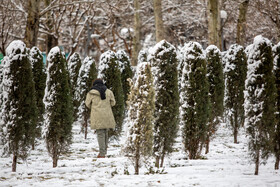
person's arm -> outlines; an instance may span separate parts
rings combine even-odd
[[[114,95],[112,91],[111,92],[110,103],[112,107],[115,106],[116,103]]]
[[[90,92],[89,94],[88,92],[86,98],[85,103],[87,107],[87,108],[91,109],[91,105],[92,99]]]

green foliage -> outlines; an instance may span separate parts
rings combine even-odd
[[[48,61],[47,73],[46,92],[44,98],[46,105],[46,115],[44,131],[44,135],[46,139],[47,147],[49,153],[53,158],[57,158],[60,154],[68,149],[71,143],[72,135],[73,109],[71,93],[71,89],[69,83],[66,67],[66,60],[63,54],[58,47],[54,47],[50,52],[47,59]]]
[[[91,57],[86,57],[80,69],[78,78],[77,83],[77,88],[75,92],[75,100],[77,100],[79,104],[78,111],[78,121],[82,123],[82,124],[85,123],[85,119],[87,119],[90,117],[89,112],[90,112],[88,108],[85,105],[85,101],[87,93],[90,89],[92,87],[92,83],[97,77],[97,70],[96,68],[94,59]]]
[[[274,56],[274,74],[276,78],[276,87],[277,91],[276,106],[277,106],[276,111],[276,123],[275,127],[274,144],[274,153],[276,157],[280,157],[280,43],[279,43],[273,48]]]
[[[224,104],[224,81],[223,68],[221,54],[218,48],[217,47],[212,45],[207,48],[206,51],[207,72],[207,76],[209,85],[210,109],[209,116],[208,135],[209,137],[213,135],[216,131],[217,129],[217,125],[221,122],[222,114],[223,116]]]
[[[190,159],[195,159],[199,158],[201,150],[206,138],[207,130],[207,125],[209,114],[209,84],[206,76],[207,72],[206,63],[205,59],[201,45],[195,42],[190,42],[184,47],[185,53],[184,66],[181,81],[181,91],[180,95],[181,101],[181,122],[183,126],[183,142],[185,147],[185,151],[189,153]]]
[[[179,111],[179,99],[178,86],[177,63],[176,50],[174,46],[165,41],[160,41],[154,48],[148,59],[151,64],[154,81],[156,97],[155,105],[154,142],[154,153],[157,159],[161,158],[162,162],[163,161],[165,154],[171,153],[173,150],[172,148],[175,142],[175,138],[177,137],[178,126],[179,118],[178,119]]]
[[[79,54],[75,52],[70,58],[68,63],[68,67],[69,79],[70,84],[71,92],[73,98],[74,116],[74,120],[76,120],[78,111],[79,103],[79,101],[75,99],[74,95],[77,88],[78,87],[77,82],[78,77],[80,68],[81,68],[81,63],[82,65],[81,59]]]
[[[124,101],[127,101],[129,92],[130,92],[130,87],[128,79],[131,79],[133,76],[133,74],[129,57],[127,55],[124,50],[121,50],[117,52],[116,55],[119,62],[120,70],[121,74],[121,78],[123,90],[124,96]]]
[[[122,128],[124,118],[125,106],[123,90],[121,79],[121,75],[118,63],[118,60],[115,53],[111,51],[108,51],[104,53],[100,56],[99,71],[98,77],[102,78],[104,81],[106,85],[114,94],[116,102],[116,104],[112,109],[115,119],[116,123],[116,127],[114,131],[109,131],[109,137],[113,136],[116,138],[121,134]]]
[[[38,109],[38,125],[36,128],[36,137],[40,137],[41,135],[41,126],[43,122],[43,115],[45,111],[45,107],[43,101],[44,94],[45,92],[46,80],[46,76],[45,69],[43,61],[43,56],[41,52],[37,47],[33,47],[30,51],[30,53],[29,58],[31,63],[33,75],[33,79],[35,83],[35,84],[36,104]]]
[[[153,84],[153,79],[150,65],[147,63],[139,63],[137,69],[137,78],[134,85],[131,81],[131,91],[129,97],[129,109],[128,114],[129,122],[129,134],[125,150],[126,153],[132,157],[135,168],[137,174],[141,163],[141,158],[145,160],[152,155],[153,139],[153,126],[155,103],[155,96]]]
[[[225,63],[225,83],[226,87],[225,92],[225,113],[226,123],[233,128],[233,133],[237,133],[239,128],[243,126],[245,118],[244,107],[244,97],[245,83],[247,71],[247,59],[246,54],[243,47],[234,43],[229,49],[226,54],[224,59]]]
[[[259,152],[263,159],[267,158],[268,154],[272,149],[271,137],[274,132],[275,118],[275,106],[276,96],[275,77],[272,71],[273,69],[273,62],[272,49],[271,42],[267,39],[260,36],[255,37],[254,44],[253,44],[247,48],[247,50],[249,55],[248,60],[248,70],[247,77],[245,85],[246,92],[245,99],[245,114],[246,118],[245,120],[247,128],[247,132],[249,136],[249,150],[255,162],[258,159]]]
[[[6,50],[7,52],[7,56],[3,65],[3,78],[1,83],[3,90],[3,97],[0,116],[0,126],[2,130],[2,141],[5,143],[4,148],[4,153],[9,154],[11,153],[15,156],[25,159],[27,156],[30,147],[34,141],[35,135],[35,131],[37,120],[37,113],[35,87],[33,79],[32,68],[28,56],[28,50],[22,41],[13,41]]]

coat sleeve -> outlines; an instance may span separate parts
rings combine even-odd
[[[115,106],[116,103],[114,95],[112,91],[110,92],[111,94],[109,95],[111,95],[110,99],[110,103],[112,107]]]
[[[86,98],[85,103],[87,107],[87,108],[91,109],[91,105],[92,99],[90,92],[89,94],[88,92]]]

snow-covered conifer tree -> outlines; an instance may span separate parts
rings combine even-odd
[[[43,116],[45,109],[45,107],[43,101],[44,94],[46,82],[46,74],[44,65],[43,60],[43,56],[40,50],[36,47],[33,47],[31,48],[29,58],[31,63],[33,75],[33,78],[35,83],[36,103],[38,110],[38,124],[36,127],[36,137],[41,137],[41,128],[43,121]],[[35,141],[32,148],[34,149],[34,147]]]
[[[63,151],[66,151],[71,143],[72,135],[73,110],[71,92],[66,67],[66,60],[63,54],[57,46],[51,49],[48,55],[47,60],[48,67],[47,68],[47,76],[45,93],[44,98],[45,107],[45,111],[43,131],[43,137],[45,138],[46,142],[47,149],[53,160],[53,167],[57,167],[57,163],[60,155]]]
[[[184,62],[185,64],[183,68],[181,81],[180,104],[181,102],[180,116],[183,127],[182,133],[183,135],[183,142],[185,147],[185,151],[189,153],[189,159],[195,159],[199,158],[203,146],[207,135],[207,126],[209,114],[209,84],[207,78],[207,70],[205,56],[202,47],[199,43],[195,42],[190,42],[185,45],[183,49],[184,53]]]
[[[179,119],[179,99],[178,86],[177,61],[176,50],[174,46],[167,42],[163,40],[154,46],[149,52],[148,60],[151,64],[153,77],[154,77],[155,94],[155,106],[154,145],[154,154],[156,158],[156,167],[163,166],[164,158],[165,156],[173,151],[173,146],[175,142],[177,135]],[[158,164],[161,159],[161,165]]]
[[[128,136],[127,143],[125,149],[126,153],[131,157],[134,165],[135,170],[135,174],[139,174],[139,169],[143,160],[147,160],[152,154],[153,142],[153,126],[155,103],[155,96],[153,84],[153,79],[150,65],[146,61],[137,65],[137,78],[134,85],[131,81],[131,91],[129,97],[129,102],[128,119],[129,117]]]
[[[77,86],[77,81],[82,62],[80,56],[76,51],[69,59],[67,66],[68,71],[69,75],[69,80],[70,84],[71,92],[73,98],[74,116],[74,120],[76,120],[78,111],[78,108],[80,104],[79,101],[76,100],[74,96],[76,90],[78,85]]]
[[[86,107],[85,102],[87,92],[89,91],[92,85],[93,79],[94,81],[97,77],[97,70],[96,68],[94,59],[91,57],[86,57],[83,62],[79,72],[79,75],[77,81],[77,88],[75,91],[75,100],[77,100],[79,104],[78,111],[78,116],[77,120],[81,125],[82,123],[82,131],[84,131],[85,135],[85,139],[87,138],[88,120],[90,116],[89,114],[90,110]]]
[[[223,120],[221,120],[223,115],[224,105],[224,80],[223,67],[221,53],[219,49],[215,46],[214,45],[210,45],[205,49],[206,55],[207,73],[207,77],[209,85],[210,108],[208,125],[207,126],[206,148],[205,154],[206,152],[206,155],[209,151],[209,147],[210,139],[214,134],[217,130],[217,125]]]
[[[276,158],[275,167],[276,171],[277,170],[279,169],[280,153],[280,41],[278,44],[273,47],[274,59],[274,72],[276,79],[276,83],[277,95],[276,104],[277,108],[276,109],[276,123],[275,127],[274,144],[274,154]]]
[[[33,78],[32,69],[28,56],[28,50],[23,42],[18,40],[15,40],[9,44],[6,50],[6,57],[4,58],[3,69],[3,76],[1,85],[2,89],[2,99],[0,115],[0,126],[2,130],[1,137],[4,147],[3,147],[5,155],[13,154],[12,172],[15,172],[18,158],[26,159],[35,136],[35,129],[37,121],[37,113],[35,89]]]
[[[255,175],[258,175],[260,160],[262,157],[264,161],[273,148],[272,139],[274,131],[275,123],[275,116],[276,108],[275,104],[276,100],[276,96],[275,77],[273,73],[273,63],[272,46],[271,42],[267,39],[260,36],[255,37],[253,44],[249,46],[246,50],[248,53],[248,68],[247,77],[245,83],[245,123],[247,128],[247,132],[249,136],[249,150],[255,164]]]
[[[119,62],[119,64],[121,75],[122,84],[124,96],[124,101],[127,101],[128,95],[130,91],[130,87],[128,79],[130,78],[131,79],[133,75],[133,74],[129,57],[125,52],[124,50],[120,50],[118,51],[117,51],[116,55]]]
[[[108,88],[112,91],[115,97],[116,103],[116,104],[112,109],[115,118],[116,124],[116,129],[113,131],[109,131],[109,137],[114,136],[115,138],[119,136],[122,130],[123,121],[124,119],[125,107],[123,89],[121,79],[121,75],[119,67],[118,60],[115,53],[112,51],[107,51],[101,55],[98,70],[98,77],[103,79],[103,80]]]
[[[225,100],[224,98],[225,106],[225,115],[226,123],[232,128],[234,139],[234,143],[237,143],[238,132],[240,127],[244,126],[245,115],[244,112],[244,97],[245,83],[247,71],[247,59],[246,54],[243,47],[239,45],[235,44],[230,47],[225,56],[223,61],[225,65],[224,71],[225,75]]]

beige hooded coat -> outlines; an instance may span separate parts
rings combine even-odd
[[[100,94],[98,90],[93,89],[87,93],[85,104],[91,111],[90,119],[91,123],[91,129],[101,129],[112,128],[114,129],[116,125],[111,106],[112,108],[116,103],[113,92],[107,88],[105,94],[106,94],[106,98],[105,100],[101,100]]]

